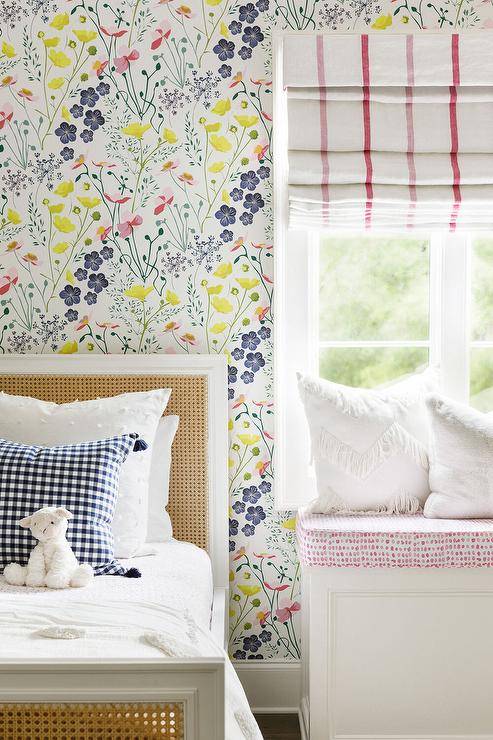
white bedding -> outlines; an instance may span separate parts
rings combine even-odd
[[[142,577],[138,579],[110,576],[98,576],[94,578],[93,583],[82,591],[78,589],[69,589],[57,591],[10,586],[0,575],[0,602],[4,595],[18,595],[21,600],[36,594],[36,603],[41,604],[82,601],[86,604],[98,604],[109,601],[119,601],[138,604],[145,602],[182,609],[188,607],[197,623],[207,628],[210,623],[213,587],[211,562],[206,552],[190,543],[174,541],[164,543],[150,544],[148,547],[156,549],[156,554],[121,562],[131,567],[137,567],[142,573]]]
[[[0,576],[0,660],[96,658],[100,660],[146,658],[208,656],[224,655],[226,663],[227,740],[262,740],[262,736],[250,710],[239,680],[221,646],[216,643],[209,628],[212,593],[212,575],[210,561],[206,553],[190,544],[173,541],[157,545],[158,554],[131,560],[142,572],[141,580],[110,576],[97,576],[89,588],[57,591],[11,587]],[[67,629],[76,633],[76,639],[61,639]]]

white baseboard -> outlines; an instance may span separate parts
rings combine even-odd
[[[301,690],[301,662],[234,661],[233,663],[247,696],[250,705],[253,711],[259,713],[298,713],[299,709]]]

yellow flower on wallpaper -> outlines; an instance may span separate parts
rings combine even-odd
[[[75,225],[67,217],[63,217],[56,215],[53,220],[54,225],[57,230],[63,233],[69,233],[75,230]]]
[[[43,42],[46,48],[51,48],[56,47],[59,43],[61,38],[57,37],[45,37],[44,39],[43,37]]]
[[[96,197],[82,196],[78,196],[77,199],[81,204],[84,208],[90,209],[94,208],[101,203],[100,198]]]
[[[229,276],[232,272],[232,266],[231,262],[224,262],[219,265],[213,274],[215,276],[223,279]]]
[[[8,58],[12,58],[16,56],[16,53],[14,47],[10,44],[8,42],[4,41],[2,44],[1,50],[3,55],[4,55]]]
[[[261,588],[259,585],[250,585],[240,584],[239,583],[238,588],[244,595],[248,597],[253,596],[260,592]]]
[[[124,295],[130,298],[136,299],[142,302],[144,302],[149,294],[153,291],[153,286],[147,287],[137,284],[132,286],[128,289],[124,291]]]
[[[213,113],[222,116],[227,112],[231,110],[231,101],[229,97],[225,99],[218,100],[214,107],[211,109]]]
[[[96,31],[85,29],[77,29],[72,31],[79,41],[83,43],[87,43],[95,39],[98,35]]]
[[[62,68],[70,66],[72,62],[70,58],[62,51],[57,52],[53,49],[51,49],[49,55],[50,59],[55,66]]]
[[[220,161],[212,164],[209,166],[208,171],[212,173],[217,173],[221,172],[224,168],[225,166],[225,162]]]
[[[230,197],[228,191],[225,189],[222,190],[221,200],[225,203],[229,205],[231,201],[230,202]]]
[[[379,16],[371,26],[373,29],[380,30],[384,30],[392,25],[392,17],[390,14]]]
[[[217,296],[214,296],[211,302],[216,311],[220,313],[231,313],[233,309],[233,305],[225,298],[221,298]]]
[[[296,526],[296,519],[297,518],[293,517],[291,518],[286,520],[282,522],[282,525],[285,529],[294,531]]]
[[[217,286],[211,286],[207,287],[207,293],[210,295],[217,295],[221,293],[224,286],[220,285],[215,285]]]
[[[64,181],[59,184],[54,191],[55,194],[62,197],[66,197],[74,191],[74,184],[72,180],[67,180],[69,181]]]
[[[7,211],[7,217],[10,223],[16,225],[20,224],[22,220],[20,214],[16,211],[12,209],[9,208]]]
[[[176,306],[180,304],[180,299],[176,293],[170,290],[167,290],[165,295],[166,299],[167,302],[173,306]]]
[[[66,106],[62,106],[61,113],[62,113],[62,117],[65,121],[69,122],[71,120],[71,116],[69,111]]]
[[[62,203],[58,203],[60,204],[52,204],[48,205],[48,209],[51,214],[57,214],[61,213],[64,209],[64,204]]]
[[[72,354],[77,352],[78,350],[78,346],[76,341],[67,341],[62,347],[59,351],[59,354]]]
[[[134,122],[123,128],[122,129],[122,133],[128,136],[133,138],[142,139],[143,135],[151,128],[150,124],[143,125],[137,122]]]
[[[226,152],[231,151],[232,145],[226,137],[213,134],[210,138],[211,145],[218,151]]]
[[[204,124],[205,130],[209,133],[214,133],[220,130],[221,126],[221,122],[217,122],[215,123],[208,123]]]
[[[214,334],[218,334],[223,333],[228,326],[229,325],[224,322],[220,322],[215,324],[210,328],[210,332]]]
[[[239,434],[237,435],[239,440],[246,446],[250,446],[257,443],[260,439],[260,436],[255,434],[249,433],[242,433],[244,434]]]
[[[68,242],[58,242],[58,243],[52,246],[52,251],[56,254],[63,254],[69,247],[70,246]]]
[[[212,7],[219,5],[224,0],[206,0],[206,4]]]
[[[50,24],[51,27],[57,30],[62,30],[69,22],[69,15],[66,13],[61,13],[56,15]]]
[[[67,270],[65,276],[66,281],[73,286],[75,282],[75,278],[73,274],[70,270]]]
[[[258,116],[252,115],[253,116],[245,115],[235,115],[234,117],[241,127],[247,128],[252,126],[256,124],[259,120]]]
[[[175,144],[178,140],[177,136],[174,131],[170,129],[165,127],[163,130],[163,137],[166,142],[170,144]]]
[[[228,27],[224,22],[221,22],[220,27],[220,34],[226,38],[229,38],[230,35]]]
[[[55,78],[48,82],[47,87],[50,89],[55,90],[59,89],[63,86],[65,82],[65,78],[61,77],[57,78]]]
[[[236,280],[240,286],[246,290],[250,290],[259,285],[259,280],[255,278],[236,278]]]

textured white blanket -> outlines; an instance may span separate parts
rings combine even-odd
[[[0,605],[0,660],[48,658],[52,659],[95,658],[99,660],[147,658],[162,655],[180,658],[198,656],[209,657],[225,655],[208,630],[197,624],[189,613],[150,602],[136,604],[120,601],[108,601],[103,604],[89,604],[80,602],[40,604],[35,596],[22,598],[22,603],[15,597],[2,598]],[[262,740],[262,736],[250,710],[242,686],[229,660],[226,655],[226,670],[227,740]]]

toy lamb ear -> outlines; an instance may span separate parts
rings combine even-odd
[[[69,520],[73,518],[73,514],[68,510],[66,508],[60,507],[55,510],[55,512],[59,517],[64,518]]]
[[[32,518],[33,517],[29,516],[22,519],[18,522],[19,526],[23,528],[29,528],[32,522]]]

